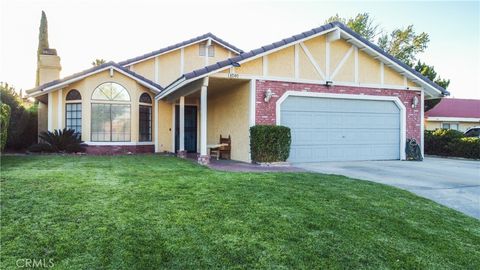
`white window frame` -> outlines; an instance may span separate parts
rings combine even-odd
[[[457,122],[442,122],[441,124],[441,128],[444,129],[450,129],[454,130],[459,131],[459,123]],[[444,124],[448,124],[449,126],[449,128],[444,128]],[[456,125],[456,129],[452,129],[451,127],[452,125]]]

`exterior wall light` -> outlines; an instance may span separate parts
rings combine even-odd
[[[412,108],[416,108],[418,106],[419,100],[417,96],[414,96],[412,99]]]
[[[271,98],[273,94],[272,90],[271,89],[267,89],[264,94],[264,100],[265,102],[269,102],[269,101]]]
[[[333,83],[333,81],[326,81],[325,84],[327,87],[332,85]]]

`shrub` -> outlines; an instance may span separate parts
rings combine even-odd
[[[257,162],[271,162],[286,161],[289,156],[291,140],[290,128],[284,126],[262,125],[257,125],[250,128],[250,148],[252,161]]]
[[[60,130],[55,130],[52,132],[49,131],[43,132],[39,135],[43,142],[51,147],[51,152],[83,152],[86,150],[84,145],[80,138],[79,134],[76,133],[75,130],[64,128],[66,129]]]
[[[447,129],[438,129],[433,131],[425,131],[424,137],[425,149],[425,153],[435,155],[440,155],[449,156],[451,151],[447,146],[450,142],[464,137],[463,133],[455,130]]]
[[[452,156],[463,157],[467,158],[480,159],[480,138],[476,137],[464,137],[466,138],[462,138],[456,139],[447,144],[446,148],[447,148]]]
[[[469,138],[465,137],[463,133],[458,131],[447,129],[438,129],[434,131],[425,131],[425,153],[427,154],[445,156],[451,156],[480,159],[480,138]]]
[[[0,83],[0,96],[2,104],[7,104],[11,108],[10,123],[8,127],[7,142],[4,148],[17,150],[26,148],[32,144],[37,142],[37,106],[27,100],[23,100],[20,94],[17,93],[14,88],[5,83]]]
[[[10,115],[11,111],[10,108],[11,107],[6,104],[1,103],[0,106],[0,149],[2,152],[4,148],[7,140],[9,123],[10,119]]]
[[[40,144],[35,144],[31,145],[28,149],[28,152],[32,152],[37,153],[44,152],[48,153],[53,152],[53,151],[52,147],[48,144],[44,143],[38,143]]]

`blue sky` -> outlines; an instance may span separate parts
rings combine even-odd
[[[413,24],[417,32],[428,32],[431,40],[425,53],[419,55],[419,59],[433,65],[441,76],[453,80],[448,90],[456,97],[480,99],[480,2],[394,2],[390,1],[376,2],[298,2],[243,2],[237,1],[201,2],[165,2],[141,0],[132,1],[48,0],[0,0],[0,35],[2,40],[0,50],[0,81],[6,81],[19,88],[27,89],[34,86],[38,29],[41,9],[47,11],[51,47],[56,48],[62,59],[62,77],[87,68],[94,58],[101,58],[117,61],[136,56],[210,31],[244,50],[250,50],[323,24],[327,18],[337,13],[347,18],[361,12],[368,12],[388,33],[395,28]]]

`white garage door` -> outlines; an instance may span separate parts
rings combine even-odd
[[[281,109],[280,124],[291,128],[292,138],[291,150],[289,162],[343,161],[362,160],[387,160],[400,159],[400,111],[396,104],[392,101],[365,100],[311,97],[289,96],[282,102]]]

